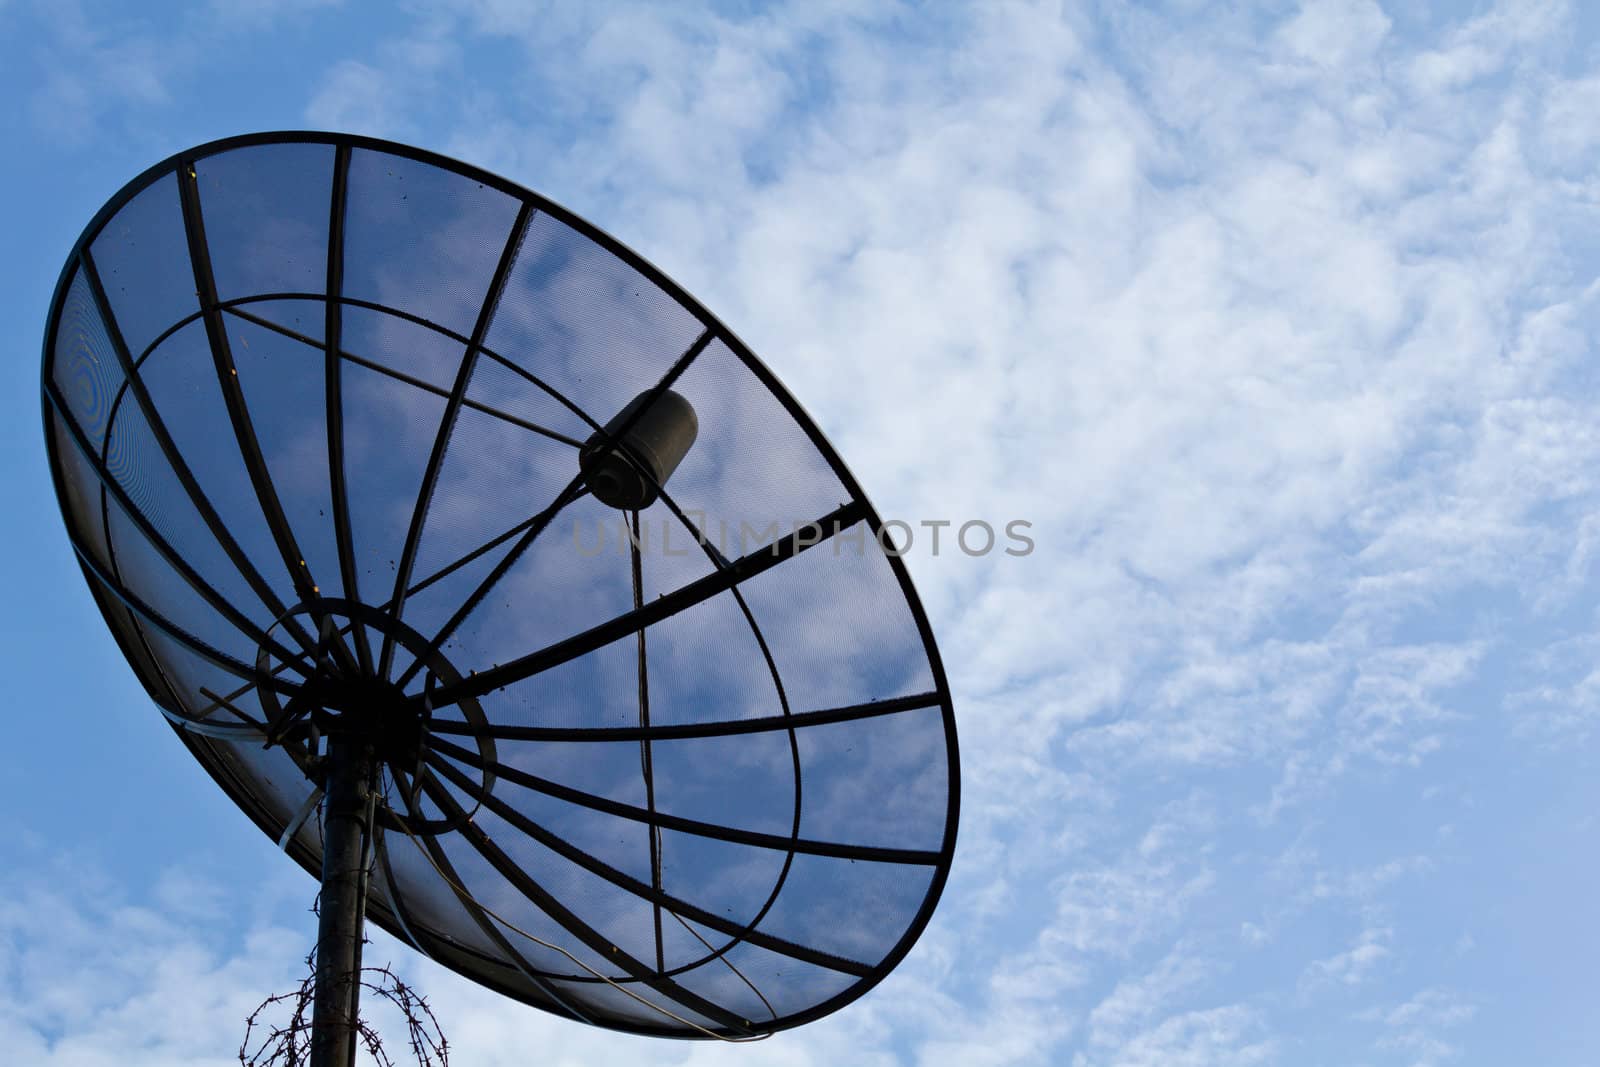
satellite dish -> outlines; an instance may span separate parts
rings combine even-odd
[[[950,866],[957,824],[959,767],[950,694],[927,621],[901,560],[878,549],[882,523],[824,436],[763,364],[711,314],[639,256],[558,205],[483,171],[400,144],[327,133],[269,133],[222,140],[178,154],[132,180],[91,221],[61,272],[46,330],[42,379],[48,456],[68,533],[93,595],[128,661],[182,741],[241,809],[321,883],[315,1062],[348,1062],[364,915],[456,972],[528,1004],[594,1025],[661,1036],[749,1038],[816,1019],[860,997],[902,959],[930,918]]]

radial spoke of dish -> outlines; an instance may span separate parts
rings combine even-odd
[[[463,828],[463,836],[517,891],[591,950],[611,961],[642,984],[735,1034],[752,1035],[748,1022],[670,979],[652,972],[650,968],[583,921],[518,865],[477,825],[469,822]],[[430,778],[423,785],[437,805],[447,813],[460,808],[444,789]],[[684,903],[682,914],[690,914],[699,910]],[[633,883],[640,889],[648,896],[649,890],[641,883]]]
[[[689,608],[767,570],[781,562],[826,541],[867,516],[863,504],[853,500],[771,544],[732,561],[728,566],[660,597],[640,609],[629,612],[562,641],[442,688],[435,698],[438,707],[469,696],[480,696],[560,665]]]
[[[351,147],[343,143],[335,148],[330,197],[324,315],[325,410],[330,501],[342,589],[346,598],[361,601],[348,500],[344,444],[341,349],[343,310],[338,298],[343,289],[345,219]],[[363,677],[374,676],[371,652],[364,626],[356,620],[351,637]]]
[[[612,867],[554,834],[499,797],[486,793],[467,776],[436,755],[427,757],[430,767],[473,799],[517,829],[558,854],[645,901],[657,902],[679,914],[720,932],[741,937],[747,942],[793,958],[849,974],[864,976],[872,970],[869,965],[788,941],[727,919],[690,902],[660,891]],[[489,840],[482,828],[470,823],[463,830],[469,840]],[[430,794],[442,808],[449,795]],[[523,890],[542,909],[543,902]],[[504,861],[527,878],[507,857]],[[536,889],[537,885],[528,878],[528,885]]]
[[[814,726],[853,721],[925,708],[938,708],[943,700],[939,693],[931,691],[846,706],[780,715],[690,723],[653,725],[646,730],[635,727],[562,727],[492,724],[485,728],[490,736],[500,740],[588,742],[602,741],[633,742],[647,736],[654,741],[731,736],[741,734],[801,729]],[[466,723],[439,719],[431,724],[432,733],[475,736],[480,730]]]
[[[94,579],[129,610],[149,622],[188,650],[229,673],[258,685],[264,684],[273,691],[292,695],[298,688],[224,653],[170,621],[149,606],[145,601],[106,572],[81,542],[75,532],[69,530],[69,538],[80,561]]]
[[[275,618],[283,615],[286,607],[240,547],[202,490],[171,436],[130,356],[118,322],[112,313],[91,252],[85,247],[79,254],[79,265],[123,375],[124,386],[130,390],[150,432],[168,465],[204,524],[249,586]],[[314,645],[310,636],[297,624],[289,631],[307,652]],[[108,443],[115,428],[107,427]]]
[[[573,804],[651,826],[718,840],[774,850],[855,860],[913,865],[936,865],[942,857],[939,851],[892,848],[821,841],[753,831],[671,815],[653,809],[645,809],[564,785],[499,762],[485,768],[481,755],[435,736],[429,743],[433,751],[474,768],[491,771],[496,778]]]
[[[519,523],[417,582],[408,591],[408,595],[414,596],[490,551],[540,521],[540,516],[534,516]],[[253,682],[248,682],[227,694],[228,699],[235,700],[255,687]],[[474,730],[486,736],[490,736],[488,727],[478,727],[471,723],[450,721],[450,725]],[[354,622],[340,626],[340,633],[346,635],[353,631]],[[275,676],[281,674],[286,667],[281,663],[270,672]],[[202,718],[218,706],[214,703],[201,710]],[[382,605],[378,610],[383,613],[388,613],[390,605]]]
[[[266,465],[244,397],[218,303],[216,284],[206,237],[194,160],[179,165],[178,185],[185,235],[203,320],[223,401],[253,490],[283,564],[301,603],[311,603],[318,595],[318,587],[297,544]],[[346,669],[354,671],[356,664],[348,648],[340,639],[336,651]]]
[[[402,550],[391,599],[394,616],[403,615],[407,592],[423,526],[429,510],[440,470],[483,343],[499,305],[499,301],[534,211],[533,204],[523,201],[508,236],[476,319],[472,335],[466,347],[436,435],[415,502]],[[388,678],[393,661],[394,643],[386,634],[378,669],[380,678]]]
[[[585,1024],[592,1021],[558,992],[550,983],[513,945],[495,921],[466,888],[444,850],[431,836],[407,833],[408,837],[435,869],[480,930],[504,953],[514,968],[551,1000],[552,1004]],[[403,775],[391,769],[404,802],[407,817],[420,821],[423,817],[410,797],[412,791],[405,786]],[[462,814],[457,807],[455,814]]]
[[[511,568],[565,504],[570,502],[569,498],[583,482],[584,477],[582,471],[570,482],[546,511],[549,518],[529,528],[438,632],[430,643],[432,650],[440,648],[488,593]],[[657,397],[672,385],[710,343],[715,335],[707,328],[672,365],[650,392]],[[618,427],[615,437],[624,437],[633,424],[650,407],[650,401],[638,405],[634,413]],[[397,680],[402,689],[418,669],[415,663]]]
[[[57,417],[80,454],[95,475],[103,492],[111,497],[135,528],[189,587],[224,618],[258,645],[263,645],[303,676],[310,674],[301,654],[292,652],[280,645],[201,577],[182,554],[178,552],[130,498],[108,470],[102,457],[87,439],[54,382],[46,381],[45,392],[56,412]],[[106,529],[108,547],[112,544],[108,520]]]
[[[678,964],[669,970],[664,964],[652,972],[658,976],[670,978],[719,958],[746,938],[770,907],[778,891],[775,887],[755,916],[747,923],[734,929],[725,928],[722,932],[729,934],[729,940],[719,948],[711,946],[700,935],[684,924],[708,950],[707,954]],[[620,873],[541,825],[538,840],[545,842],[558,854],[571,858],[574,862],[603,877]],[[663,901],[672,900],[657,886],[652,886],[653,896],[648,898],[654,910],[661,910]],[[454,781],[461,781],[459,772],[442,761],[438,766]],[[644,884],[630,880],[623,887],[631,892],[631,886]],[[684,919],[669,908],[669,912],[682,924]],[[474,790],[473,797],[485,795],[482,790]],[[636,981],[625,977],[624,982]]]
[[[563,489],[552,504],[533,518],[514,544],[428,643],[428,653],[437,653],[459,626],[504,574],[560,513],[564,508],[584,495],[586,491],[581,474],[572,479]],[[396,680],[397,686],[403,690],[421,668],[423,661],[419,657]]]

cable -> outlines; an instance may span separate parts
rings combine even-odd
[[[778,1019],[777,1014],[770,1002],[752,982],[736,967],[727,959],[725,953],[716,957],[748,986],[762,1002],[774,1020]],[[716,950],[699,932],[695,930],[679,915],[670,909],[664,909],[671,915],[709,951],[715,954]]]

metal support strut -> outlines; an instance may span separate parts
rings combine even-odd
[[[315,979],[310,1067],[351,1067],[355,1062],[362,945],[366,894],[374,757],[371,744],[358,734],[336,733],[330,734],[326,760],[322,874]]]

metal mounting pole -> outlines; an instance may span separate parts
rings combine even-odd
[[[310,1067],[353,1067],[355,1060],[362,943],[367,881],[366,866],[374,759],[371,745],[358,735],[331,733],[329,737],[324,788],[323,859],[314,995]]]

